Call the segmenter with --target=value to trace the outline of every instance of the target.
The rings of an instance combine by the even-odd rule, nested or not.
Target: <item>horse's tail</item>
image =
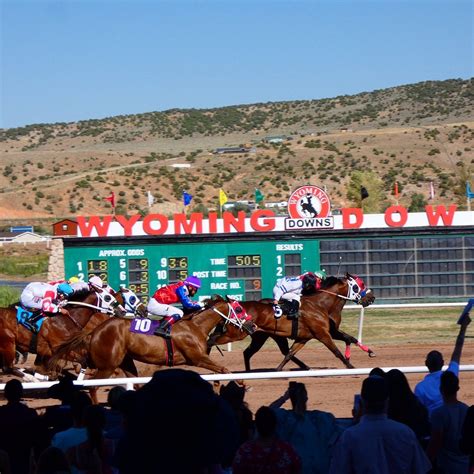
[[[90,332],[82,332],[77,334],[59,346],[53,355],[49,360],[47,366],[48,370],[55,373],[60,371],[64,366],[64,362],[72,359],[76,361],[78,360],[77,354],[80,354],[84,363],[88,353],[88,349],[90,342],[92,336]]]

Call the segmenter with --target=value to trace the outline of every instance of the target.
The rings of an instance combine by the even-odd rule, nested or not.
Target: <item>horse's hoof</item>
[[[376,357],[376,353],[370,350],[368,354],[370,358]]]

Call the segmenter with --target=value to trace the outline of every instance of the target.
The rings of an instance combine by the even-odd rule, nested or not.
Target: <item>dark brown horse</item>
[[[353,301],[364,306],[372,304],[375,299],[372,292],[366,289],[364,283],[359,277],[346,274],[345,278],[328,277],[325,281],[323,288],[314,294],[302,297],[298,329],[294,343],[278,368],[279,371],[310,339],[316,339],[323,343],[327,348],[349,368],[354,368],[350,362],[350,343],[355,344],[373,356],[373,351],[360,343],[357,339],[339,329],[341,321],[341,311],[347,301]],[[256,342],[255,347],[249,346],[253,352],[248,351],[243,357],[247,356],[246,369],[250,370],[249,361],[250,357],[261,347],[268,337],[288,338],[292,336],[292,322],[286,318],[275,319],[272,305],[265,302],[248,301],[241,304],[257,326],[259,330],[252,335],[252,340]],[[228,326],[226,333],[214,340],[215,345],[244,339],[248,334],[232,326]],[[333,339],[342,340],[346,343],[345,357],[336,346]]]
[[[219,298],[204,309],[193,314],[192,319],[184,318],[173,326],[171,336],[173,351],[172,361],[169,360],[168,348],[165,339],[157,336],[139,334],[131,331],[131,322],[123,319],[115,318],[108,320],[89,333],[82,333],[74,337],[68,342],[62,345],[50,360],[49,367],[56,371],[59,366],[59,361],[66,358],[70,352],[82,353],[87,360],[87,366],[97,369],[93,378],[109,378],[117,368],[121,368],[128,376],[138,376],[137,371],[128,365],[124,365],[128,358],[154,365],[189,365],[204,368],[219,373],[230,373],[227,369],[211,360],[206,352],[208,335],[222,318],[230,318],[233,310],[230,303]]]

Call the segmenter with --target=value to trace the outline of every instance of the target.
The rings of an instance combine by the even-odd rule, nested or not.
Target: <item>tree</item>
[[[352,201],[355,206],[363,209],[367,213],[374,213],[381,212],[384,207],[386,199],[383,189],[383,182],[374,172],[368,171],[363,172],[359,171],[355,171],[351,173],[350,180],[347,191],[347,197]],[[367,197],[362,200],[361,192],[361,188],[365,188],[368,193]]]
[[[427,205],[427,202],[423,194],[416,193],[412,195],[411,202],[408,208],[409,212],[421,212],[425,210],[425,206]]]

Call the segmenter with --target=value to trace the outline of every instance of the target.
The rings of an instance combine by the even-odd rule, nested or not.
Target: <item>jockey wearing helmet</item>
[[[95,275],[94,275],[89,278],[89,282],[88,283],[90,288],[93,290],[100,292],[104,291],[107,293],[114,295],[116,293],[111,286],[104,282],[103,281],[99,276]]]
[[[56,285],[40,282],[32,282],[25,287],[20,297],[20,304],[27,309],[40,310],[41,312],[53,314],[61,313],[67,315],[68,311],[62,307],[60,303],[71,296],[74,292],[73,288],[66,282],[60,283]]]
[[[188,276],[185,280],[175,283],[167,285],[158,289],[148,303],[147,310],[151,313],[158,316],[164,316],[162,324],[155,329],[155,334],[166,337],[170,337],[171,326],[177,321],[183,317],[184,311],[171,304],[177,303],[181,303],[183,308],[191,310],[198,310],[202,308],[201,304],[191,299],[202,285],[200,279],[194,276]]]
[[[310,293],[320,288],[322,280],[326,277],[325,269],[317,272],[307,272],[299,276],[293,277],[285,277],[278,279],[273,289],[273,302],[275,310],[275,318],[278,319],[283,314],[279,305],[280,300],[283,300],[286,304],[288,317],[297,317],[299,311],[301,296],[306,293]]]

